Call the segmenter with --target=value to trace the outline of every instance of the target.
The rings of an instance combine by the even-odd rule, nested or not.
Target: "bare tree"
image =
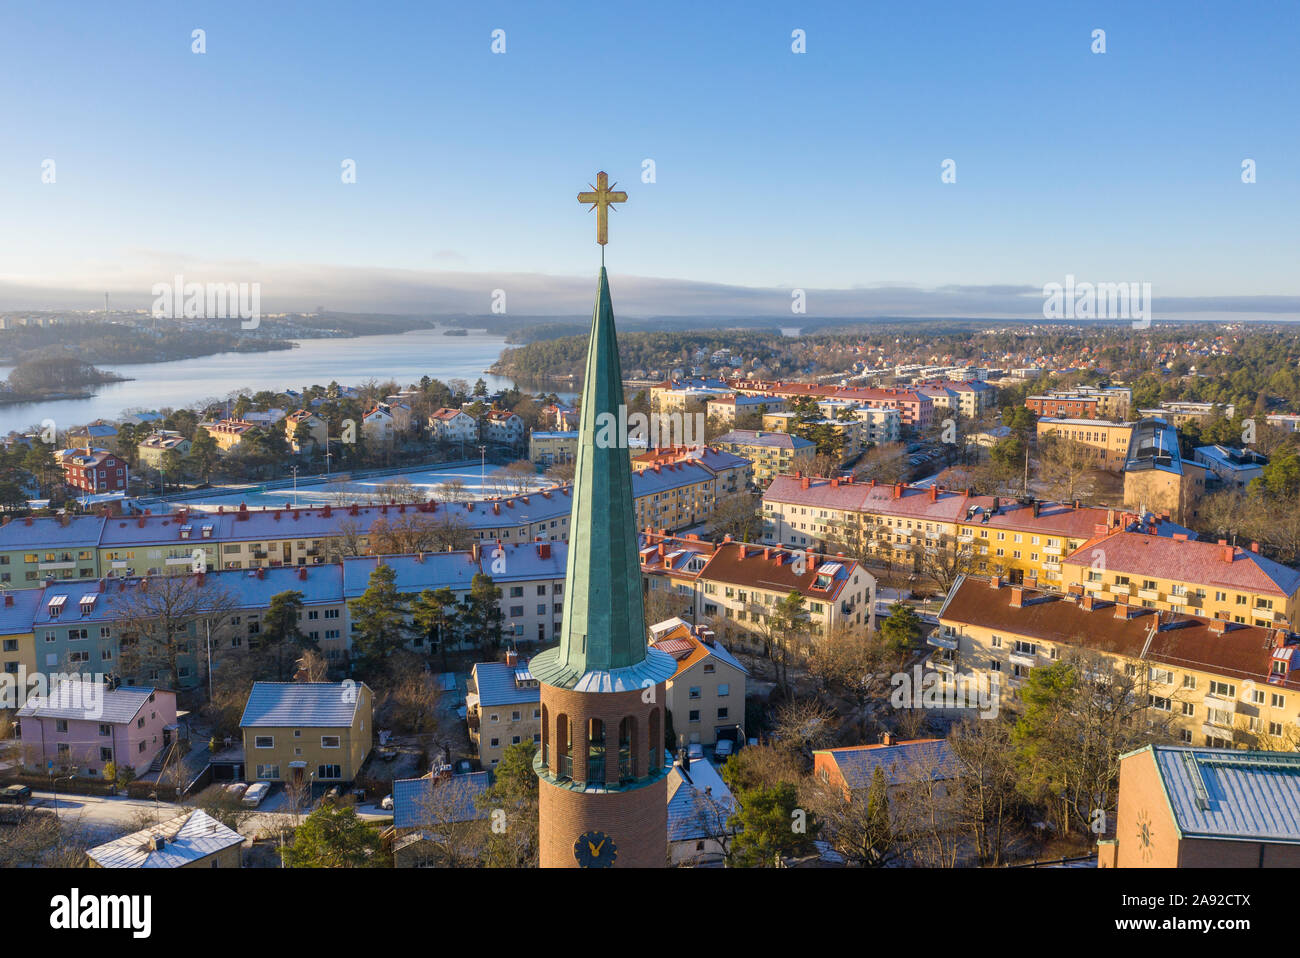
[[[121,667],[126,674],[141,677],[157,671],[159,680],[171,688],[178,688],[182,659],[192,655],[196,677],[202,677],[206,657],[198,654],[198,644],[205,639],[208,628],[221,635],[235,606],[232,597],[201,573],[193,575],[170,575],[121,580],[121,590],[110,593],[108,604],[118,621],[121,632],[120,653]]]

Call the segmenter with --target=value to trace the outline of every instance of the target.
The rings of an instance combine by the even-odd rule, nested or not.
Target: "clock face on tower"
[[[574,855],[580,867],[591,868],[613,867],[617,854],[617,846],[609,836],[600,831],[589,831],[580,836],[574,846]]]
[[[1147,862],[1151,861],[1153,854],[1152,842],[1153,838],[1152,823],[1149,813],[1144,809],[1139,812],[1137,823],[1138,827],[1137,837],[1139,844],[1139,848],[1142,859]]]

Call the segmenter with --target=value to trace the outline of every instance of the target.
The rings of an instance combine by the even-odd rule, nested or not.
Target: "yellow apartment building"
[[[1295,635],[1283,629],[1238,624],[1218,619],[1158,612],[1124,602],[1124,596],[1102,598],[1091,592],[1045,593],[969,576],[956,583],[939,615],[939,626],[926,641],[935,648],[929,666],[959,682],[974,677],[997,684],[1003,700],[1012,706],[1033,669],[1048,666],[1074,649],[1092,650],[1135,681],[1138,692],[1146,697],[1152,720],[1164,723],[1176,741],[1193,746],[1298,749],[1300,740],[1300,646]]]
[[[1259,555],[1257,543],[1248,548],[1229,545],[1225,542],[1191,541],[1183,534],[1164,537],[1137,532],[1117,530],[1107,535],[1095,538],[1065,558],[1064,583],[1104,597],[1123,596],[1133,605],[1152,609],[1182,612],[1262,627],[1295,627],[1300,593],[1300,572]]]

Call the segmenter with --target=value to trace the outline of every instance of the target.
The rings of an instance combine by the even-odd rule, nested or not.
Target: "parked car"
[[[470,761],[466,759],[460,759],[455,764],[455,774],[469,774],[472,770],[472,766]]]
[[[258,782],[247,788],[242,797],[242,802],[245,806],[256,807],[265,799],[270,790],[270,784],[263,782]]]
[[[0,803],[25,805],[30,799],[32,794],[30,787],[22,785],[9,785],[0,790]]]
[[[379,803],[381,809],[386,810],[393,810],[393,798],[391,794],[388,794]]]
[[[734,748],[734,742],[726,739],[719,739],[715,745],[714,752],[715,761],[724,762],[733,754]]]
[[[703,746],[699,743],[689,744],[687,751],[688,755],[688,759],[692,761],[704,758]]]
[[[226,784],[223,789],[225,797],[232,799],[241,799],[250,786],[246,783],[240,782]]]

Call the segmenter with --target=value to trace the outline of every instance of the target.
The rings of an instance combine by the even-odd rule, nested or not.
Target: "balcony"
[[[1213,738],[1220,738],[1230,740],[1234,737],[1234,729],[1228,726],[1219,725],[1207,720],[1201,727],[1203,734]]]
[[[1025,652],[1012,651],[1009,656],[1010,661],[1014,664],[1030,668],[1034,667],[1038,664],[1036,655]]]
[[[1188,604],[1189,600],[1189,596],[1172,593],[1168,595],[1167,600],[1171,605],[1178,606],[1183,606]]]
[[[941,658],[936,655],[930,658],[928,664],[937,671],[952,675],[956,673],[956,663],[954,658]]]
[[[1114,583],[1107,588],[1109,592],[1116,595],[1132,595],[1132,586],[1128,584],[1124,584]]]
[[[1046,546],[1043,550],[1046,555],[1051,556],[1056,556],[1058,557],[1062,555],[1063,551],[1060,547],[1050,546]]]
[[[1085,591],[1096,593],[1101,592],[1104,588],[1104,584],[1100,582],[1086,582],[1082,584]]]
[[[1237,705],[1236,700],[1215,694],[1210,693],[1203,696],[1203,703],[1208,708],[1232,713],[1236,713]]]
[[[1150,589],[1140,589],[1138,592],[1138,597],[1145,600],[1158,601],[1160,598],[1160,594],[1158,590]]]
[[[38,571],[51,571],[76,568],[76,563],[73,561],[64,561],[62,562],[44,562],[38,563]]]
[[[958,542],[965,543],[969,543],[973,542],[974,538],[973,534],[962,534],[957,536]]]
[[[955,651],[959,648],[959,639],[955,636],[943,634],[940,630],[934,630],[928,635],[926,640],[927,644],[933,647],[938,648]]]

